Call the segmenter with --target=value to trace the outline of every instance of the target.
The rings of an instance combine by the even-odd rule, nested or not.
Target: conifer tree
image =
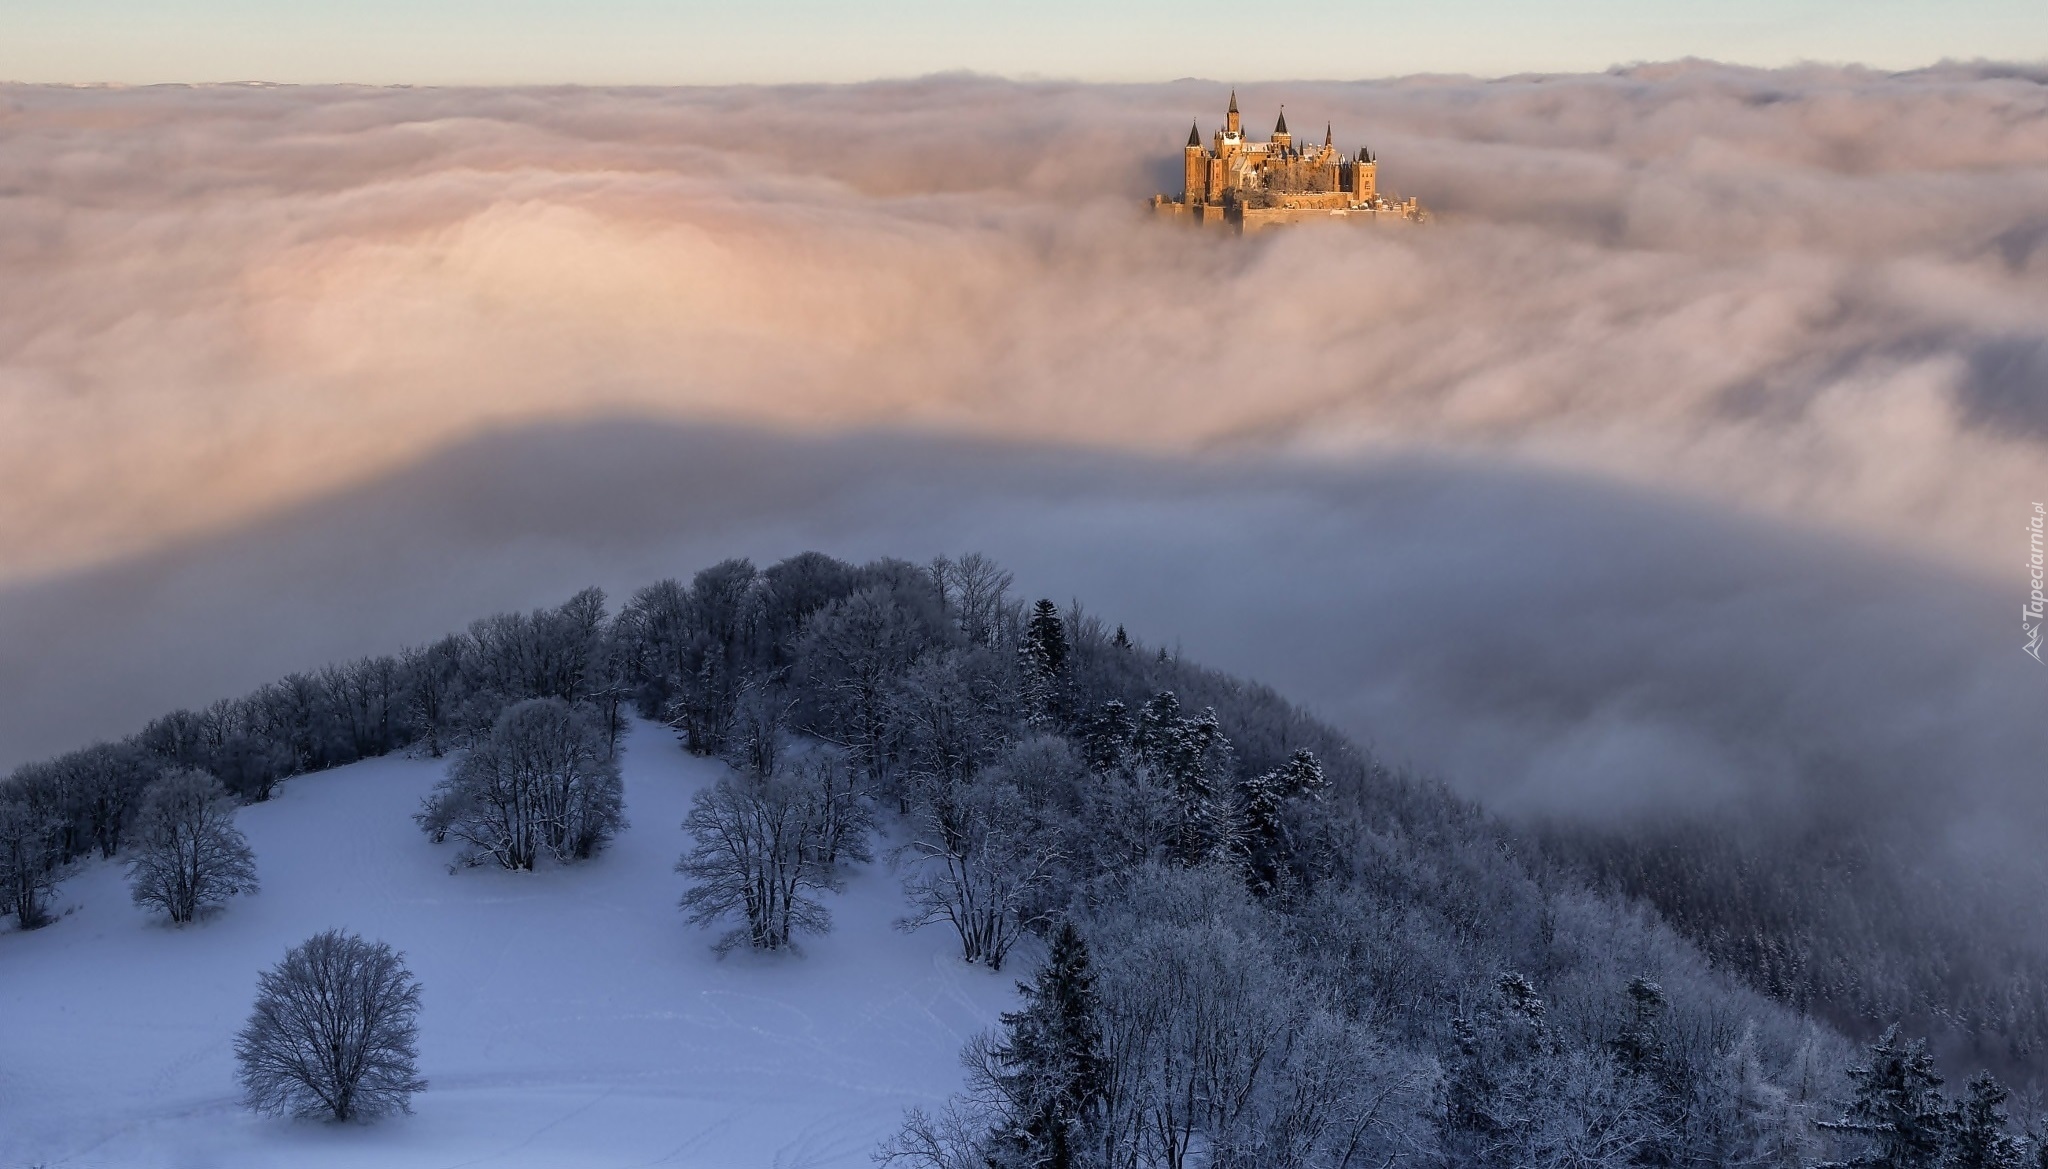
[[[1132,744],[1140,762],[1159,769],[1166,769],[1167,762],[1178,750],[1183,728],[1179,699],[1173,691],[1162,691],[1144,703],[1133,731]]]
[[[1275,770],[1250,777],[1240,785],[1241,800],[1235,843],[1245,869],[1248,886],[1256,896],[1268,896],[1282,888],[1295,850],[1288,831],[1284,807],[1292,800],[1319,800],[1328,784],[1320,763],[1312,751],[1296,750],[1288,762]]]
[[[1933,1169],[1941,1164],[1954,1120],[1941,1092],[1942,1081],[1922,1040],[1901,1041],[1894,1025],[1872,1044],[1867,1061],[1848,1072],[1854,1086],[1853,1099],[1845,1115],[1837,1121],[1821,1123],[1823,1129],[1861,1139],[1865,1149],[1849,1159],[1831,1164],[1856,1169]]]
[[[1004,1117],[990,1132],[986,1159],[994,1169],[1066,1169],[1081,1163],[1087,1129],[1105,1090],[1098,999],[1085,943],[1071,921],[1064,921],[1053,936],[1048,959],[1030,984],[1019,984],[1024,1006],[1001,1017],[1005,1035],[988,1049],[988,1078],[1005,1102]]]
[[[1251,776],[1242,783],[1237,837],[1248,887],[1253,894],[1262,897],[1269,896],[1278,889],[1282,875],[1285,832],[1281,817],[1283,800],[1276,773],[1269,772]]]
[[[1035,605],[1027,622],[1020,651],[1025,681],[1027,711],[1033,721],[1045,726],[1059,727],[1067,724],[1069,711],[1067,702],[1069,653],[1065,624],[1056,606],[1048,599],[1040,599]]]
[[[1628,1019],[1620,1034],[1610,1041],[1609,1048],[1619,1073],[1639,1083],[1653,1102],[1645,1119],[1650,1120],[1644,1148],[1637,1154],[1640,1164],[1665,1166],[1674,1162],[1674,1140],[1685,1124],[1685,1103],[1693,1094],[1686,1079],[1685,1061],[1672,1059],[1665,1039],[1663,1021],[1670,1004],[1660,985],[1640,975],[1627,983]]]
[[[1609,1043],[1619,1067],[1624,1073],[1656,1079],[1661,1076],[1665,1059],[1664,1046],[1658,1032],[1658,1025],[1667,1007],[1667,1001],[1661,988],[1654,982],[1642,977],[1632,978],[1626,989],[1629,1002],[1629,1020],[1622,1033]]]
[[[1502,1152],[1525,1143],[1533,1118],[1529,1109],[1532,1081],[1541,1077],[1536,1065],[1553,1048],[1544,1003],[1533,984],[1521,973],[1503,972],[1495,983],[1496,1001],[1473,1016],[1460,1016],[1452,1020],[1455,1048],[1446,1068],[1438,1137],[1446,1162],[1455,1165],[1497,1163]]]
[[[1231,843],[1225,795],[1232,787],[1231,747],[1212,708],[1192,719],[1182,717],[1178,696],[1165,690],[1145,703],[1132,739],[1137,762],[1151,771],[1171,793],[1176,807],[1172,838],[1167,844],[1171,858],[1186,866],[1201,864]]]
[[[1985,1071],[1970,1081],[1965,1098],[1956,1106],[1947,1157],[1944,1163],[1950,1169],[2018,1169],[2023,1163],[2022,1147],[2009,1132],[2009,1118],[2004,1106],[2011,1093]]]
[[[1088,719],[1083,738],[1085,758],[1091,771],[1098,775],[1107,774],[1123,766],[1129,753],[1136,728],[1123,701],[1111,699]]]
[[[1297,749],[1278,772],[1278,779],[1283,798],[1320,800],[1327,788],[1328,782],[1321,763],[1314,753],[1306,749]]]

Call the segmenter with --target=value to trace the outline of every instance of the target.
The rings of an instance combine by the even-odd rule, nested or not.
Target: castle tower
[[[1284,105],[1281,110],[1272,138],[1272,142],[1285,150],[1291,147],[1291,134],[1288,130],[1284,114]]]
[[[1197,125],[1191,125],[1190,135],[1184,152],[1184,202],[1190,205],[1207,201],[1208,185],[1208,171]]]
[[[1376,160],[1367,147],[1361,147],[1352,170],[1353,179],[1351,193],[1352,201],[1359,203],[1370,203],[1376,196]]]
[[[1225,135],[1242,136],[1242,126],[1236,96],[1233,88],[1230,98],[1229,106],[1226,117]]]

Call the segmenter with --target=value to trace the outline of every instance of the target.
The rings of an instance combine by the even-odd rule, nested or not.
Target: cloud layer
[[[1787,847],[1838,824],[1912,842],[1950,889],[2002,882],[1987,913],[2038,902],[2048,677],[2018,652],[2025,517],[2048,477],[2048,74],[1980,65],[1895,76],[1840,70],[1747,71],[1690,63],[1590,76],[1245,87],[1239,98],[1260,131],[1284,100],[1298,131],[1331,120],[1340,146],[1377,149],[1386,185],[1439,211],[1429,229],[1308,230],[1242,241],[1148,223],[1139,201],[1174,182],[1187,119],[1215,128],[1225,88],[1020,85],[957,76],[877,86],[710,90],[0,89],[0,694],[0,767],[306,666],[433,636],[483,611],[550,602],[593,580],[617,591],[728,555],[996,553],[1034,593],[1079,597],[1143,636],[1274,683],[1351,731],[1517,815],[1632,828],[1655,822],[1722,829]]]
[[[1892,76],[1846,71],[1755,72],[1688,63],[1598,76],[1261,87],[1242,94],[1256,128],[1286,100],[1302,129],[1321,119],[1380,152],[1386,183],[1443,213],[1434,230],[1305,232],[1258,242],[1205,238],[1144,223],[1137,200],[1174,181],[1182,124],[1217,122],[1223,88],[1028,86],[958,77],[876,86],[713,90],[0,89],[0,261],[0,573],[13,580],[105,560],[364,480],[483,427],[626,412],[816,432],[879,426],[1180,455],[1275,451],[1348,465],[1391,452],[1444,452],[1590,474],[1833,530],[1987,575],[2011,564],[2013,524],[2042,486],[2048,423],[2048,86],[2025,72],[1984,67]]]

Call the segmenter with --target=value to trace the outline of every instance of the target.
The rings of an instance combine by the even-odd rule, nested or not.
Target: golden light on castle
[[[1416,199],[1393,201],[1379,191],[1376,156],[1365,146],[1348,158],[1339,154],[1329,125],[1321,147],[1298,148],[1287,126],[1283,107],[1269,141],[1252,143],[1244,132],[1234,90],[1222,129],[1213,136],[1212,146],[1203,145],[1198,125],[1192,126],[1184,153],[1184,188],[1181,196],[1155,195],[1150,204],[1157,215],[1203,225],[1214,224],[1249,232],[1280,225],[1327,220],[1422,222],[1428,215]]]

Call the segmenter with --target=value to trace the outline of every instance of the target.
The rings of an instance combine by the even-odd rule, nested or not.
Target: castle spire
[[[1228,110],[1227,112],[1231,114],[1235,114],[1239,112],[1234,87],[1231,92]]]
[[[1333,146],[1333,123],[1326,123],[1326,135],[1324,144],[1326,148]]]
[[[1285,120],[1283,104],[1280,110],[1279,118],[1274,131],[1275,136],[1289,134]]]
[[[1191,123],[1190,135],[1187,144],[1187,148],[1200,148],[1201,142],[1197,123]]]

